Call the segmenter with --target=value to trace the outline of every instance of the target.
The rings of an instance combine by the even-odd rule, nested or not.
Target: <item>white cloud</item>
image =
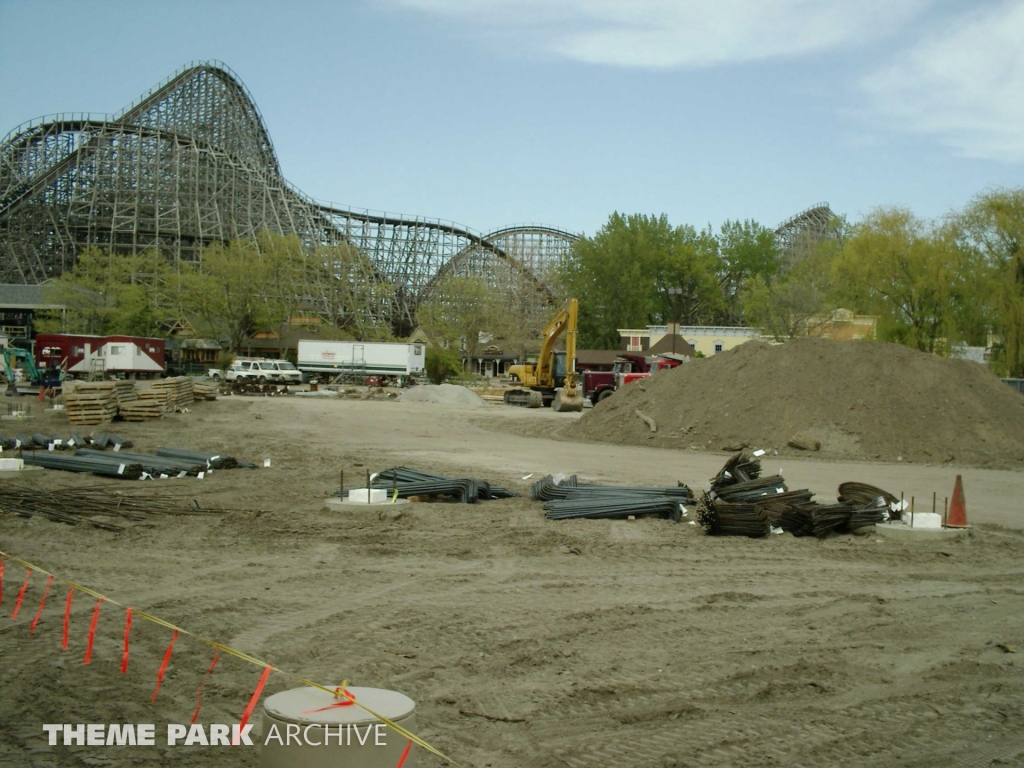
[[[389,0],[394,4],[459,20],[512,38],[516,44],[543,49],[569,59],[590,63],[649,68],[691,68],[798,56],[856,44],[885,35],[915,16],[935,0],[713,0]]]
[[[927,35],[895,60],[860,81],[874,108],[899,129],[932,135],[965,157],[1024,162],[1024,2],[1015,1],[999,3],[952,20],[948,25]]]

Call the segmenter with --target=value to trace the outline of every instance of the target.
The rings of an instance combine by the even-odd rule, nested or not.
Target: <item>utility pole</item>
[[[678,334],[679,324],[678,315],[678,311],[676,311],[677,319],[675,323],[676,327],[672,334],[672,353],[675,354],[676,350],[676,337]],[[671,296],[681,296],[683,291],[681,287],[670,287],[667,292]],[[670,300],[671,304],[675,305],[678,300]]]

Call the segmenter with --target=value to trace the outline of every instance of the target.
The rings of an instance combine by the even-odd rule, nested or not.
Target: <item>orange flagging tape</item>
[[[446,761],[456,768],[462,768],[458,763],[436,748],[397,723],[356,700],[353,695],[342,687],[332,689],[301,676],[276,668],[267,662],[246,653],[193,633],[154,615],[132,609],[132,615],[191,637],[214,648],[215,655],[196,693],[197,706],[190,722],[195,723],[200,710],[200,698],[203,686],[215,667],[222,651],[243,661],[264,668],[261,683],[249,704],[242,726],[246,723],[259,698],[263,685],[271,672],[277,672],[299,683],[338,697],[343,697],[380,721],[407,740]],[[12,617],[16,616],[33,570],[70,586],[65,609],[63,642],[62,647],[67,648],[68,628],[73,591],[78,590],[97,599],[91,621],[84,664],[90,664],[101,603],[105,601],[122,608],[128,607],[88,587],[55,575],[38,566],[0,550],[0,579],[3,573],[4,557],[29,569]],[[130,620],[126,619],[126,651]]]
[[[0,558],[0,605],[2,605],[3,599],[3,578],[5,566],[5,562],[3,558]]]
[[[95,634],[101,605],[104,599],[101,596],[97,601],[93,613],[88,636],[86,654],[82,664],[86,665],[90,664],[94,642]]]
[[[52,574],[48,578],[38,609],[30,625],[30,633],[34,634],[37,625],[40,619],[45,603],[46,599],[54,578]]]
[[[14,620],[18,614],[27,588],[32,571],[30,568],[27,573],[24,581],[17,596],[15,606],[10,619]]]
[[[219,650],[215,650],[214,656],[210,665],[201,681],[196,693],[196,708],[190,721],[190,723],[195,723],[201,707],[200,697],[204,686],[217,664],[219,659]]]
[[[132,621],[132,608],[128,607],[126,610],[126,622],[124,634],[123,651],[121,669],[121,674],[125,674],[127,670],[129,658],[129,638]]]
[[[238,746],[240,739],[240,734],[244,729],[251,715],[257,704],[270,673],[274,670],[272,666],[265,667],[254,692],[241,718],[239,725],[239,730],[232,740],[232,746]]]
[[[349,697],[344,700],[333,703],[324,707],[302,711],[301,714],[309,714],[328,710],[337,707],[353,706],[356,702],[356,696],[346,689],[340,687],[336,689],[335,696],[344,696]]]
[[[413,745],[412,741],[408,741],[406,746],[395,768],[402,768],[404,765]]]
[[[174,630],[171,640],[166,650],[160,667],[158,671],[156,684],[151,698],[151,702],[155,701],[163,680],[164,675],[172,654],[173,649],[179,634],[177,630]]]
[[[68,640],[69,622],[73,596],[74,594],[74,588],[70,587],[66,599],[65,611],[64,615],[63,628],[62,649],[66,650],[68,646]]]

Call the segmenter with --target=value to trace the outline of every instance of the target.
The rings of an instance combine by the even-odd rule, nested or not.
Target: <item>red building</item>
[[[149,377],[159,376],[164,372],[165,360],[164,339],[116,335],[102,336],[59,334],[38,334],[35,339],[35,360],[37,368],[54,370],[64,368],[68,375],[86,376],[91,373],[99,375],[124,374],[130,376],[142,375]]]

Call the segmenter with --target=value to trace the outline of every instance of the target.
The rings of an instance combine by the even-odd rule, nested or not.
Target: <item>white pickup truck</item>
[[[302,380],[302,373],[291,362],[279,360],[244,360],[233,363],[223,374],[223,378],[228,381],[245,381],[259,383],[301,384]],[[218,369],[211,369],[210,374],[213,378],[220,380],[222,372]]]

